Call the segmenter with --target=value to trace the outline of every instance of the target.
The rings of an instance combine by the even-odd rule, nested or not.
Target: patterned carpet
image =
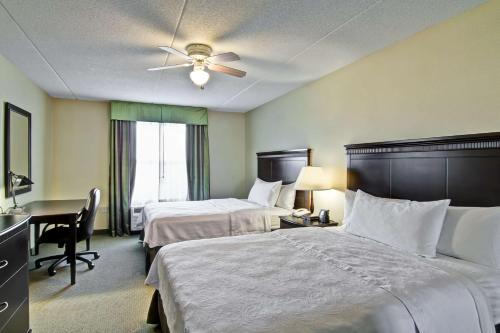
[[[38,270],[33,270],[35,257],[30,257],[30,324],[34,333],[83,332],[146,332],[151,333],[156,331],[151,325],[147,325],[145,321],[150,300],[154,289],[144,285],[144,255],[137,236],[112,238],[107,236],[94,236],[91,247],[99,251],[101,257],[95,261],[95,268],[89,272],[85,263],[77,263],[76,285],[71,286],[69,282],[70,267],[62,264],[54,277],[50,277],[47,272],[48,262]],[[39,257],[60,253],[56,245],[44,245],[40,247]],[[83,248],[85,241],[78,245]]]

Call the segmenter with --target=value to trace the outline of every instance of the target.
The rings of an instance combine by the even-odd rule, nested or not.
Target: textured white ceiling
[[[53,97],[99,100],[119,100],[201,106],[215,110],[245,112],[265,103],[285,93],[353,62],[358,59],[483,2],[482,0],[144,0],[0,0],[0,52]],[[188,78],[189,67],[159,72],[147,72],[146,68],[178,63],[183,60],[155,48],[160,45],[172,46],[181,50],[192,41],[210,44],[216,53],[234,51],[243,59],[228,65],[247,71],[247,76],[241,79],[211,72],[211,78],[204,91],[197,89]]]

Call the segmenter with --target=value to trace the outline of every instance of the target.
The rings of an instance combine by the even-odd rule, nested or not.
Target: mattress
[[[272,230],[279,229],[280,227],[281,222],[280,221],[280,217],[278,217],[283,215],[272,215],[274,216],[271,216],[271,228]],[[288,215],[289,214],[284,214],[284,215]]]
[[[290,215],[292,214],[292,210],[290,210],[278,207],[272,207],[274,208],[270,208],[271,220],[271,229],[279,229],[280,227],[280,216],[285,216]]]

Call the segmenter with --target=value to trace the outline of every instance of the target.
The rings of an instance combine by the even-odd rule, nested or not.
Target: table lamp
[[[322,167],[305,166],[301,170],[295,184],[295,189],[297,190],[310,191],[309,200],[309,206],[308,208],[312,214],[314,211],[313,195],[313,191],[323,190],[327,190],[332,189],[331,185],[328,181],[328,177],[326,176],[324,171]]]
[[[11,194],[12,192],[14,206],[13,207],[9,209],[9,213],[16,214],[22,213],[23,212],[22,208],[19,208],[17,204],[16,197],[16,189],[22,186],[25,186],[34,184],[29,178],[23,175],[18,175],[11,171],[9,171],[9,173],[11,184]]]

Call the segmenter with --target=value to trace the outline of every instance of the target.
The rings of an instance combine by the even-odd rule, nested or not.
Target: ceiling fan
[[[165,46],[160,46],[159,48],[167,52],[185,59],[187,63],[164,66],[163,67],[149,68],[148,71],[155,71],[176,68],[193,66],[193,70],[190,74],[190,77],[193,83],[203,89],[210,77],[209,73],[205,71],[205,67],[210,70],[238,77],[244,77],[246,72],[233,68],[217,64],[214,62],[228,62],[240,60],[240,58],[237,54],[230,52],[211,56],[212,49],[209,45],[203,44],[189,44],[186,48],[187,54],[173,48]]]

